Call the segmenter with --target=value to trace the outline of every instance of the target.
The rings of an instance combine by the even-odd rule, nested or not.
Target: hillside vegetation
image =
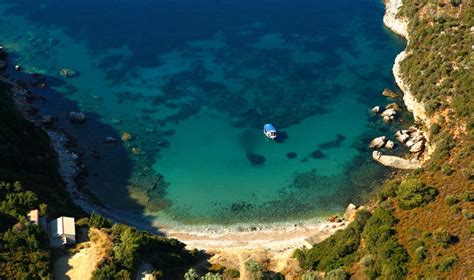
[[[62,215],[72,216],[77,218],[84,217],[85,213],[78,209],[69,197],[57,168],[58,164],[56,156],[49,144],[49,139],[45,131],[24,119],[12,100],[9,88],[0,81],[0,247],[0,279],[51,279],[51,253],[46,233],[38,226],[28,222],[26,216],[31,209],[39,209],[42,216],[52,219]],[[181,242],[138,231],[126,225],[114,224],[100,216],[93,216],[79,220],[79,224],[103,229],[111,237],[113,245],[107,249],[108,255],[100,263],[98,268],[93,274],[93,279],[133,279],[140,261],[145,260],[153,265],[156,269],[154,273],[164,279],[180,279],[196,258],[195,253],[186,250]]]
[[[321,279],[315,271],[326,272],[326,279],[474,279],[474,163],[474,74],[474,5],[472,1],[462,0],[441,1],[431,0],[405,0],[401,15],[409,20],[410,45],[407,49],[409,55],[402,63],[402,74],[416,98],[424,103],[432,125],[428,129],[436,149],[423,169],[400,173],[393,179],[386,182],[376,194],[374,210],[370,212],[363,210],[353,224],[310,249],[296,250],[295,255],[304,271],[302,279]]]

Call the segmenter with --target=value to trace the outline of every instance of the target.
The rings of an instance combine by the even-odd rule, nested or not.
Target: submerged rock
[[[84,114],[80,112],[75,112],[73,111],[69,113],[69,120],[74,123],[81,123],[85,122],[86,118]]]
[[[380,136],[375,138],[370,142],[369,147],[373,149],[378,149],[383,148],[387,140],[385,136]]]
[[[264,156],[252,153],[247,153],[246,156],[249,161],[253,164],[258,165],[262,165],[266,160],[266,158]]]
[[[117,141],[117,139],[113,137],[107,137],[104,139],[104,143],[110,144],[112,143],[116,143]]]
[[[286,155],[288,159],[293,159],[297,157],[297,153],[295,152],[290,152],[286,154]]]
[[[42,117],[42,123],[47,126],[49,126],[53,125],[54,121],[54,118],[50,115],[46,115]]]
[[[311,153],[311,157],[315,159],[321,159],[326,157],[326,156],[321,150],[317,150]]]
[[[124,132],[121,137],[121,140],[125,142],[127,142],[131,140],[132,139],[132,135],[129,133],[128,132]]]
[[[67,68],[64,68],[60,70],[60,75],[63,77],[67,78],[76,77],[78,75],[77,72],[71,69]]]

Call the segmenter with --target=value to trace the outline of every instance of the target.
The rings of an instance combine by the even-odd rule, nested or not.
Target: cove
[[[199,224],[225,224],[303,220],[341,211],[349,202],[359,202],[365,193],[387,174],[387,170],[372,162],[366,139],[377,135],[377,126],[368,113],[371,106],[387,102],[380,92],[386,87],[393,87],[391,69],[395,55],[403,49],[403,43],[382,27],[383,4],[379,1],[314,1],[306,0],[228,1],[224,0],[174,1],[40,1],[23,0],[12,3],[0,1],[2,43],[17,55],[17,60],[27,72],[44,74],[53,81],[42,111],[60,116],[62,125],[75,134],[85,150],[84,159],[90,170],[85,187],[108,207],[162,223]],[[82,125],[70,125],[67,120],[68,107],[59,99],[73,103],[90,118],[111,128],[107,133],[89,121]],[[269,141],[262,133],[263,124],[271,122],[280,132],[278,141]],[[104,137],[110,136],[121,137],[125,133],[131,136],[115,144],[103,144]],[[79,75],[69,78],[60,77],[61,68],[73,68]]]

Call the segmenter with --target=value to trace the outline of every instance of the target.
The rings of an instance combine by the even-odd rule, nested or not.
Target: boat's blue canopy
[[[265,131],[270,132],[276,132],[276,131],[275,127],[271,124],[265,124],[263,128]]]

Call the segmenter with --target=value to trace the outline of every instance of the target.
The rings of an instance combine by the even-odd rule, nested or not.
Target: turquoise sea
[[[388,170],[373,163],[367,141],[388,129],[368,114],[371,107],[388,103],[381,93],[384,88],[395,88],[391,70],[395,56],[404,48],[404,43],[384,28],[382,23],[383,5],[381,0],[337,1],[302,0],[174,0],[130,0],[78,1],[30,0],[0,1],[0,42],[11,52],[10,61],[21,65],[24,73],[39,73],[46,76],[48,88],[34,90],[42,99],[37,102],[41,113],[58,116],[58,126],[76,136],[87,168],[86,177],[81,187],[90,191],[106,206],[152,222],[190,224],[227,224],[304,220],[342,211],[349,202],[361,203],[368,192],[387,175]],[[279,131],[277,142],[264,138],[262,126],[271,122]],[[88,119],[84,124],[71,124],[67,118],[69,111],[83,111]],[[73,69],[78,75],[68,78],[60,77],[61,68]],[[109,136],[119,139],[117,144],[105,144],[104,139]],[[124,132],[131,136],[128,141],[119,141]]]

